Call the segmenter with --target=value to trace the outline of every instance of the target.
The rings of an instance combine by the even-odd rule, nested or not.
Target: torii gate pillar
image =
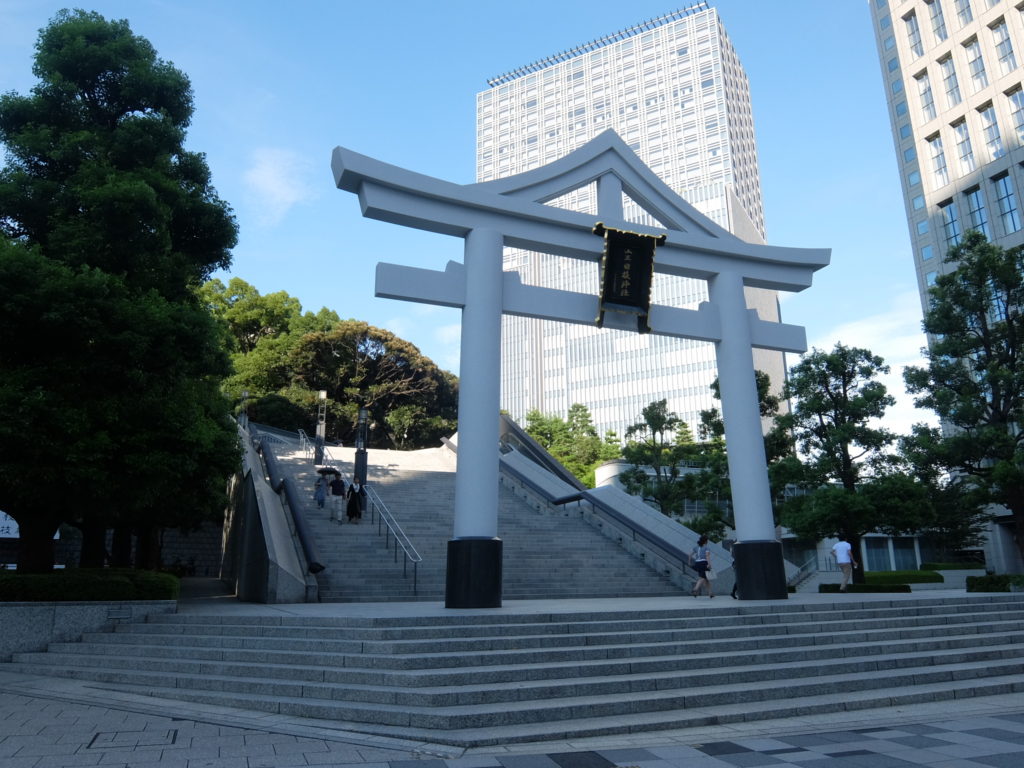
[[[769,481],[764,469],[767,465],[762,433],[756,377],[751,354],[752,341],[741,275],[723,271],[708,280],[709,301],[718,306],[722,327],[720,340],[715,343],[720,398],[722,406],[735,527],[737,538],[732,550],[737,591],[741,599],[785,599],[788,594],[781,543],[776,539]]]
[[[453,537],[448,543],[446,581],[446,608],[488,608],[501,606],[502,586],[502,542],[497,536],[499,465],[495,458],[499,443],[500,379],[500,351],[502,300],[502,234],[494,230],[475,229],[466,234],[464,250],[465,282],[465,301],[462,311],[458,416],[458,469],[456,474]]]

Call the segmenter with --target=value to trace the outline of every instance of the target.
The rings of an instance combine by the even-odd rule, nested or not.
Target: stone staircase
[[[331,522],[329,508],[318,509],[312,499],[312,489],[317,476],[314,467],[298,453],[282,455],[281,460],[300,488],[308,488],[302,511],[315,537],[326,569],[317,575],[320,602],[440,601],[444,599],[447,544],[453,529],[455,470],[444,448],[412,452],[372,451],[367,479],[398,521],[423,559],[416,568],[414,592],[413,566],[379,533],[383,528],[366,517],[357,524]],[[503,543],[503,600],[681,595],[682,590],[584,521],[572,509],[554,508],[538,510],[504,487],[499,494],[498,531]],[[351,476],[352,449],[331,449],[334,463],[348,481]]]
[[[96,686],[144,695],[325,720],[347,730],[465,747],[568,739],[818,714],[1024,691],[1024,594],[862,599],[847,596],[833,602],[744,604],[683,600],[678,607],[649,610],[546,610],[540,614],[438,612],[416,616],[228,615],[193,613],[153,615],[144,623],[119,625],[114,632],[86,634],[79,643],[53,643],[46,653],[20,653],[0,670],[90,680]]]

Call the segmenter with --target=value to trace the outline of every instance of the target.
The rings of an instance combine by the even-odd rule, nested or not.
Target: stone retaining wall
[[[23,602],[0,603],[0,662],[10,662],[13,653],[44,651],[51,642],[71,642],[79,640],[84,633],[112,629],[117,623],[130,623],[143,620],[149,614],[177,612],[177,601],[173,600],[155,601],[87,602],[55,602],[51,603]]]

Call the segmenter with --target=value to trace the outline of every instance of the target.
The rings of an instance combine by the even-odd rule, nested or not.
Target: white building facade
[[[1006,247],[1024,244],[1024,213],[1020,197],[1024,186],[1024,68],[1024,12],[1020,3],[1009,0],[869,0],[891,121],[922,305],[926,306],[927,290],[937,275],[955,268],[942,263],[946,253],[969,228],[983,232],[989,240]]]
[[[636,154],[681,196],[716,223],[749,242],[764,243],[764,223],[752,113],[746,76],[715,10],[702,2],[494,78],[477,97],[477,182],[484,182],[527,171],[562,157],[609,128],[615,130]],[[530,409],[564,418],[573,403],[587,405],[600,434],[613,429],[620,438],[650,402],[662,399],[695,430],[700,410],[715,406],[709,387],[717,375],[713,344],[506,316],[502,325],[501,407],[521,423]],[[596,265],[506,248],[503,269],[518,272],[526,284],[597,294],[599,273]],[[658,275],[652,288],[652,302],[693,309],[707,299],[707,286],[701,281]],[[747,289],[747,302],[765,320],[780,320],[774,291]],[[596,213],[596,190],[593,184],[551,203],[577,211]],[[757,350],[755,362],[780,387],[784,371],[783,353]],[[658,225],[626,198],[626,216],[631,222]]]
[[[955,265],[942,263],[949,248],[958,244],[965,230],[979,230],[991,241],[1007,248],[1024,243],[1024,212],[1021,208],[1024,178],[1024,5],[1018,0],[867,0],[870,7],[889,111],[922,307],[927,307],[927,291],[938,275],[955,269]],[[987,563],[1001,572],[1022,567],[1011,533],[1002,519],[992,526],[986,550]]]

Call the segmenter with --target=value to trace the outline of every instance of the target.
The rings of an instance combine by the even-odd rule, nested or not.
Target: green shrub
[[[894,583],[890,584],[883,583],[873,584],[869,583],[861,584],[856,584],[850,583],[847,588],[849,593],[907,593],[911,592],[910,584],[904,583],[898,584]],[[839,593],[839,583],[823,583],[819,585],[819,593]]]
[[[966,581],[966,592],[1011,592],[1011,585],[1024,590],[1024,575],[999,574],[980,576],[967,576]]]
[[[176,599],[180,590],[180,581],[174,575],[124,569],[68,569],[46,574],[19,574],[15,572],[0,573],[0,602],[108,601],[147,600],[165,600]]]
[[[914,570],[916,571],[892,571],[866,572],[864,576],[867,584],[904,584],[927,583],[941,583],[945,580],[939,573],[932,571]]]
[[[134,585],[137,595],[135,599],[144,600],[155,600],[178,599],[180,592],[180,579],[171,573],[147,571],[132,571],[128,573]]]
[[[919,570],[933,570],[937,571],[942,570],[980,570],[984,569],[984,563],[974,562],[957,562],[953,563],[922,563]]]

